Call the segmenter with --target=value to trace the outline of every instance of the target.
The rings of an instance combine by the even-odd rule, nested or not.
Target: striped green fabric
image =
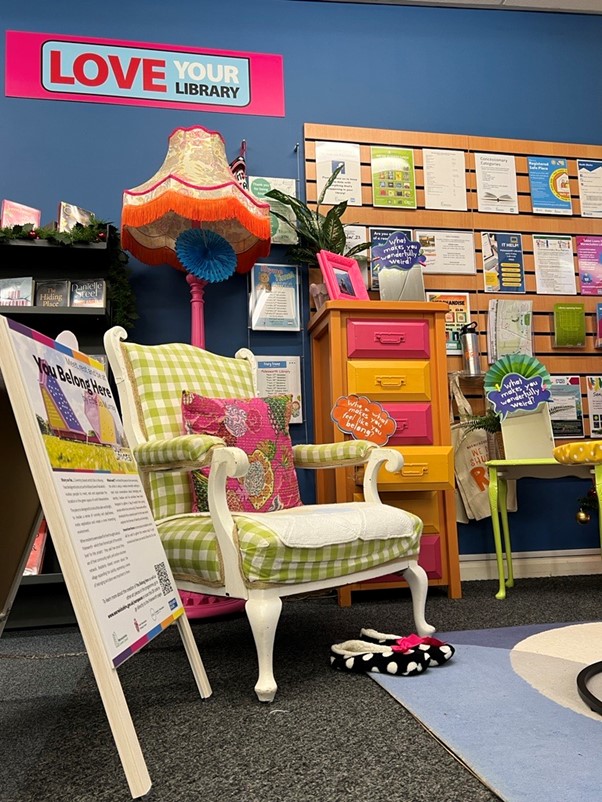
[[[349,440],[344,442],[329,444],[306,444],[293,446],[293,450],[295,466],[299,468],[308,468],[336,464],[358,464],[368,458],[369,452],[377,446],[373,442],[358,440]]]
[[[182,434],[181,398],[183,390],[214,397],[250,397],[256,395],[252,364],[245,360],[219,356],[187,344],[171,344],[152,346],[123,343],[122,348],[131,382],[135,391],[139,419],[149,441],[158,440],[167,440]],[[189,512],[192,508],[192,497],[188,472],[174,473],[156,473],[150,476],[151,505],[155,519]]]
[[[403,557],[415,558],[418,554],[423,522],[413,515],[414,527],[412,537],[381,540],[359,540],[312,549],[286,547],[269,528],[247,516],[234,514],[236,524],[243,574],[247,585],[296,584],[340,577]],[[158,524],[160,535],[176,580],[202,580],[216,587],[222,585],[222,578],[216,538],[208,512],[175,517]]]
[[[138,465],[142,467],[163,466],[175,463],[190,462],[198,463],[199,467],[208,464],[210,460],[210,451],[214,446],[225,446],[225,441],[219,437],[207,435],[198,435],[184,435],[167,440],[153,440],[134,447],[133,452]]]

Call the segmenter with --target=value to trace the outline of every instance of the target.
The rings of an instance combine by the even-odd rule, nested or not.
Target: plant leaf
[[[265,196],[273,199],[292,209],[296,217],[299,224],[304,224],[311,228],[312,222],[312,217],[311,212],[303,202],[292,196],[287,195],[279,190],[274,189],[266,193]]]
[[[336,207],[333,207],[328,213],[324,221],[322,232],[323,237],[321,246],[325,249],[338,254],[342,254],[345,248],[346,242],[344,227],[336,213]]]
[[[287,256],[291,261],[302,264],[307,264],[311,266],[318,266],[317,251],[307,247],[298,245],[296,246],[291,246],[287,251]]]
[[[325,195],[327,191],[331,186],[339,175],[343,169],[345,165],[341,163],[334,171],[327,181],[318,199],[317,204],[318,209],[323,202]]]
[[[351,257],[358,253],[368,250],[372,246],[372,242],[368,242],[360,244],[354,246],[345,253],[344,256]]]

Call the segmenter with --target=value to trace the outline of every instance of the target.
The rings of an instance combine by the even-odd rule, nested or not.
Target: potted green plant
[[[501,417],[490,407],[483,415],[474,415],[469,417],[461,423],[464,432],[464,436],[473,431],[478,430],[484,430],[487,434],[489,445],[490,455],[492,459],[504,459],[505,457],[501,426]]]
[[[315,209],[297,198],[274,189],[268,192],[266,196],[290,208],[296,217],[294,223],[277,211],[271,211],[278,219],[296,231],[298,243],[289,247],[287,257],[293,262],[307,265],[311,268],[318,268],[317,253],[322,249],[351,258],[371,247],[371,242],[364,242],[347,249],[345,225],[341,220],[348,206],[347,200],[332,206],[325,215],[321,214],[320,209],[327,191],[334,182],[343,168],[340,164],[328,179],[317,201]]]

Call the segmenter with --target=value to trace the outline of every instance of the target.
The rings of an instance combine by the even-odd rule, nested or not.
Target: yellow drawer
[[[415,491],[401,492],[387,492],[383,490],[380,494],[381,501],[385,504],[402,509],[415,515],[423,521],[423,534],[440,534],[441,528],[440,495],[438,491],[432,491],[428,490],[420,492]],[[363,493],[354,493],[353,501],[363,501]]]
[[[404,455],[404,464],[400,473],[391,473],[383,467],[380,471],[378,477],[378,484],[383,490],[397,488],[416,488],[427,487],[431,489],[453,489],[454,481],[453,448],[449,446],[406,446],[394,448]]]
[[[417,401],[431,399],[431,388],[429,362],[425,360],[349,360],[347,365],[348,393],[354,393],[367,396],[373,400],[388,400],[399,399]]]

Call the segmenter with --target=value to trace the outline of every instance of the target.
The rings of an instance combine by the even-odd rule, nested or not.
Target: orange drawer
[[[429,362],[422,360],[407,361],[401,360],[393,360],[389,361],[381,360],[348,360],[347,368],[348,393],[355,393],[367,396],[373,400],[390,400],[425,401],[431,399],[431,387]]]
[[[405,487],[419,489],[424,486],[433,489],[454,489],[454,475],[453,450],[452,446],[405,446],[393,448],[401,452],[404,458],[404,464],[400,472],[391,473],[382,467],[378,476],[378,484],[383,490],[395,487],[401,488]]]
[[[405,510],[419,517],[423,522],[423,534],[438,534],[441,530],[441,520],[439,496],[438,491],[427,491],[417,492],[413,491],[403,492],[387,492],[383,491],[379,493],[383,503]],[[354,500],[362,500],[362,494],[354,494]]]
[[[349,320],[347,324],[347,356],[354,358],[401,359],[405,358],[418,359],[429,359],[430,353],[428,322],[424,320]]]

